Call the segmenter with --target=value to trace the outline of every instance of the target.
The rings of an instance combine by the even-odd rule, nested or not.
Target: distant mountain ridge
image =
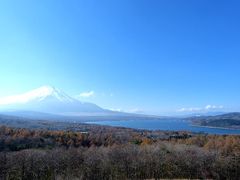
[[[95,104],[87,102],[82,102],[77,99],[72,97],[68,95],[64,92],[54,87],[48,86],[44,86],[22,94],[1,98],[0,99],[0,114],[4,115],[20,117],[33,119],[37,119],[69,121],[93,121],[116,120],[120,120],[149,119],[161,119],[167,117],[161,117],[157,116],[129,113],[113,111],[101,108],[101,107]]]
[[[207,116],[195,117],[191,117],[190,119],[194,125],[205,126],[215,127],[224,128],[240,129],[240,114],[239,112],[235,112],[233,113],[229,113],[221,115],[213,116]]]
[[[100,107],[95,104],[86,102],[82,102],[68,95],[64,92],[56,88],[49,86],[43,86],[23,94],[6,97],[0,99],[0,111],[31,111],[36,112],[56,114],[60,115],[66,114],[70,115],[73,114],[77,115],[78,114],[86,114],[90,113],[94,114],[98,114],[110,112],[109,110],[106,110]]]

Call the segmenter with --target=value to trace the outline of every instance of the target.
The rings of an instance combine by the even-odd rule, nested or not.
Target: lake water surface
[[[181,120],[172,120],[166,119],[168,120],[144,120],[116,121],[104,121],[92,122],[88,122],[89,124],[93,124],[106,125],[118,127],[124,127],[137,129],[156,130],[160,130],[179,131],[187,131],[198,132],[202,132],[210,134],[240,134],[240,130],[223,129],[215,128],[202,127],[192,126],[189,122]]]

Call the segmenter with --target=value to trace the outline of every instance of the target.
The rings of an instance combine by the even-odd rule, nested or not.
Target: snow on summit
[[[0,105],[19,104],[24,104],[33,101],[41,101],[49,97],[52,97],[62,102],[71,102],[75,100],[63,92],[53,87],[49,86],[43,86],[41,87],[28,92],[21,94],[10,96],[0,98]]]
[[[69,115],[89,114],[98,113],[104,113],[107,111],[100,107],[95,104],[86,102],[82,102],[69,96],[62,91],[56,88],[49,86],[42,86],[42,87],[29,91],[25,93],[6,97],[0,98],[0,110],[5,111],[26,111],[46,113],[54,114]]]

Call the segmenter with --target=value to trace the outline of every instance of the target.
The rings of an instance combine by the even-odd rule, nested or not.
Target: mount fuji
[[[56,88],[49,86],[44,86],[22,94],[11,96],[0,98],[0,111],[9,112],[14,112],[18,111],[25,112],[33,112],[46,113],[58,115],[72,115],[76,116],[83,115],[102,115],[107,113],[111,113],[112,111],[104,109],[92,103],[82,102],[68,95],[62,91]]]

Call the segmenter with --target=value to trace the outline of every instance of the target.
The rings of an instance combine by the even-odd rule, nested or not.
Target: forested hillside
[[[216,116],[210,116],[196,117],[190,118],[194,125],[205,126],[216,127],[223,128],[240,129],[240,113],[227,113],[229,114],[225,114]]]
[[[82,130],[79,126],[76,131],[72,130],[34,130],[18,128],[11,128],[4,126],[0,126],[0,179],[104,179],[149,179],[172,178],[194,178],[237,179],[240,177],[240,136],[229,136],[194,134],[183,132],[141,131],[130,129],[99,126],[83,125]]]

